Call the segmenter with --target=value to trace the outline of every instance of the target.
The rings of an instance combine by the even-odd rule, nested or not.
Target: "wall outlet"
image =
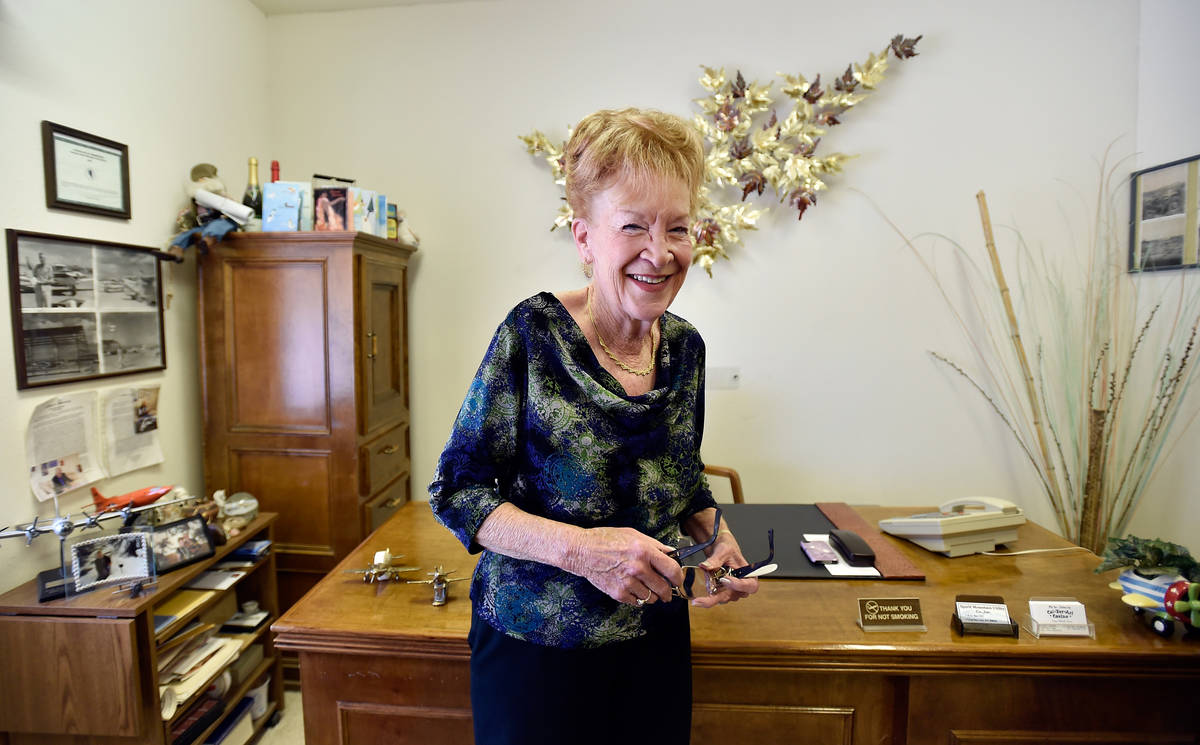
[[[740,386],[741,374],[739,367],[706,367],[706,389],[723,390],[736,389]]]

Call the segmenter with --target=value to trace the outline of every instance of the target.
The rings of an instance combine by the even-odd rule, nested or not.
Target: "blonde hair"
[[[653,110],[627,108],[620,110],[601,110],[584,117],[576,127],[564,149],[563,164],[566,180],[566,199],[574,214],[585,218],[593,195],[610,186],[615,179],[625,176],[641,186],[654,179],[666,177],[680,181],[688,187],[690,212],[694,214],[704,170],[704,152],[699,134],[690,123],[677,116]]]

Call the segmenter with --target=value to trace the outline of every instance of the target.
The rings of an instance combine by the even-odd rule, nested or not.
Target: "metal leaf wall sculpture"
[[[746,81],[739,69],[731,81],[723,69],[704,67],[699,83],[710,94],[695,101],[701,111],[692,118],[707,144],[705,178],[700,191],[699,208],[690,229],[696,246],[693,258],[711,277],[713,265],[718,258],[730,259],[729,249],[742,242],[742,231],[754,230],[768,207],[751,207],[750,196],[761,197],[769,190],[778,201],[795,210],[799,220],[817,201],[818,193],[828,188],[825,177],[840,172],[850,156],[840,153],[818,156],[822,138],[830,127],[840,125],[846,113],[869,95],[883,79],[888,67],[889,53],[901,60],[917,56],[915,48],[922,35],[911,39],[897,34],[879,54],[871,53],[863,64],[852,63],[828,86],[822,84],[820,73],[810,81],[805,76],[780,73],[783,95],[791,101],[791,111],[780,120],[772,94],[773,80],[764,85]],[[566,139],[556,144],[536,129],[531,134],[520,136],[530,154],[544,157],[557,184],[566,184],[561,162]],[[551,229],[568,226],[573,216],[564,198]]]

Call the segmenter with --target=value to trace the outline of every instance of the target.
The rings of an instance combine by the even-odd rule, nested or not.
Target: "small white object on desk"
[[[1084,605],[1073,598],[1030,598],[1029,603],[1029,630],[1035,637],[1048,636],[1080,636],[1089,637],[1094,636],[1094,625],[1088,622]]]
[[[1008,625],[1012,623],[1006,605],[999,603],[969,602],[956,601],[956,612],[960,620],[965,623],[974,623]]]

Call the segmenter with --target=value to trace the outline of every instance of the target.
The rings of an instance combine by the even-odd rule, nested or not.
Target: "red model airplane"
[[[127,506],[138,507],[149,505],[172,491],[176,487],[172,486],[164,486],[148,487],[115,497],[105,498],[94,486],[91,490],[92,496],[97,512],[102,512],[126,508]]]

